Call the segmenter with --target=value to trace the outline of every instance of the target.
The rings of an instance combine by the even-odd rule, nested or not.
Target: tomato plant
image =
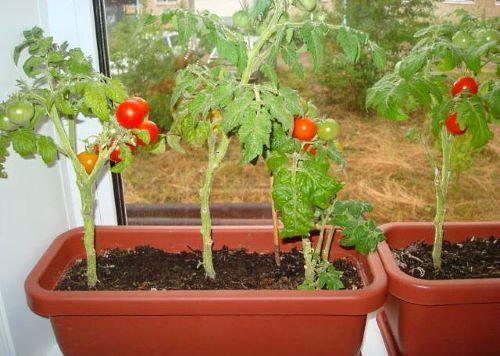
[[[232,17],[233,24],[238,27],[244,29],[246,29],[250,27],[250,20],[249,16],[248,11],[244,10],[240,10],[236,12],[235,12]]]
[[[208,13],[194,13],[183,10],[172,10],[163,14],[161,20],[172,25],[179,33],[179,44],[187,45],[195,34],[200,33],[210,46],[216,49],[219,58],[234,66],[230,71],[226,65],[203,66],[195,63],[177,73],[175,89],[171,97],[174,121],[166,139],[172,149],[183,152],[182,143],[195,147],[207,146],[208,160],[203,186],[200,192],[203,248],[202,263],[208,278],[215,278],[216,274],[213,266],[210,206],[210,194],[214,177],[226,154],[231,140],[237,139],[241,147],[243,163],[255,163],[260,159],[265,160],[272,179],[272,192],[275,216],[284,225],[279,234],[281,238],[302,237],[306,268],[305,281],[302,287],[308,289],[341,288],[339,274],[327,260],[334,233],[324,238],[327,225],[333,223],[346,229],[342,245],[355,247],[360,253],[370,253],[382,238],[374,223],[363,218],[363,214],[372,208],[359,202],[341,202],[336,196],[343,186],[332,172],[331,166],[343,169],[344,162],[334,139],[325,140],[316,136],[317,124],[324,121],[313,104],[301,99],[296,91],[279,83],[275,65],[278,55],[299,77],[304,78],[304,69],[298,55],[299,47],[309,50],[315,71],[323,59],[323,39],[327,33],[334,33],[347,57],[355,61],[360,47],[381,50],[365,34],[348,27],[329,24],[312,16],[301,22],[290,21],[288,11],[292,1],[284,0],[256,1],[248,13],[250,24],[259,30],[259,38],[250,46],[244,34],[227,27],[221,19]],[[294,0],[292,4],[306,11],[314,11],[317,1]],[[312,251],[310,234],[317,226],[321,226],[321,238]],[[246,27],[246,19],[240,11],[233,16],[233,22],[240,27]],[[264,78],[261,82],[252,79],[257,71],[263,72]],[[323,246],[328,252],[319,256]],[[326,129],[331,137],[334,128]]]
[[[122,150],[119,162],[110,169],[114,172],[121,172],[132,160],[132,147],[135,151],[135,134],[147,140],[148,133],[140,130],[130,130],[126,127],[138,127],[147,113],[147,103],[134,100],[126,100],[127,92],[121,83],[93,71],[90,59],[78,48],[69,49],[67,43],[61,44],[54,43],[52,37],[45,37],[41,29],[36,27],[23,33],[24,41],[14,49],[14,60],[17,65],[22,51],[27,53],[27,57],[22,67],[29,81],[19,81],[19,90],[5,102],[0,104],[0,112],[2,116],[0,123],[0,177],[6,177],[4,165],[8,147],[12,144],[13,150],[25,158],[39,155],[48,166],[61,156],[70,161],[76,176],[76,183],[80,193],[81,209],[85,230],[83,239],[87,257],[87,279],[89,287],[94,287],[98,280],[94,242],[94,226],[93,222],[94,196],[93,188],[99,174],[109,161],[111,153],[118,149]],[[76,117],[80,120],[86,117],[95,117],[100,119],[102,126],[101,132],[88,138],[82,138],[88,150],[77,154],[77,138]],[[48,119],[55,128],[55,140],[38,132],[39,123]],[[118,106],[116,116],[123,125],[112,119],[114,110]]]
[[[454,151],[468,152],[485,146],[494,137],[489,125],[500,121],[500,113],[492,107],[500,102],[500,82],[492,77],[479,84],[474,78],[488,65],[496,65],[498,74],[498,44],[496,38],[495,20],[480,20],[462,11],[458,23],[447,22],[430,26],[416,33],[418,42],[405,58],[395,67],[393,72],[387,74],[370,89],[367,98],[367,105],[376,108],[379,115],[397,121],[407,120],[409,111],[418,109],[427,111],[430,123],[430,133],[419,133],[420,138],[425,147],[426,154],[435,174],[436,204],[434,245],[432,255],[435,270],[441,269],[441,254],[448,187],[452,171],[451,160]],[[441,156],[435,157],[427,143],[429,134],[440,144]],[[465,140],[456,140],[457,135],[464,135]],[[474,34],[490,34],[474,38]],[[457,79],[457,72],[463,73],[461,77]],[[460,95],[465,89],[469,95]],[[446,62],[445,68],[441,65]]]

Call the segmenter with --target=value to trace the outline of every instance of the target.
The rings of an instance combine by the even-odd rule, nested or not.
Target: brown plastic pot
[[[379,245],[378,252],[388,275],[389,283],[389,294],[383,309],[377,314],[377,320],[389,354],[409,356],[418,355],[472,355],[477,356],[498,355],[500,348],[500,279],[423,280],[412,277],[400,270],[389,248],[404,248],[414,241],[422,240],[428,243],[433,243],[434,228],[432,223],[392,223],[381,226],[387,240]],[[468,223],[446,223],[444,229],[444,239],[453,242],[462,242],[472,236],[485,238],[500,235],[500,222],[472,222]]]
[[[99,291],[81,292],[53,291],[54,287],[61,275],[75,260],[84,256],[82,241],[83,229],[75,229],[62,234],[52,244],[27,278],[25,286],[29,305],[34,312],[50,318],[59,345],[64,355],[301,355],[359,355],[367,314],[379,308],[384,303],[387,279],[378,255],[374,253],[365,257],[339,247],[336,237],[332,257],[349,257],[358,267],[366,287],[357,291],[235,290],[213,291]],[[147,245],[173,252],[202,248],[199,227],[97,227],[96,232],[96,247],[98,251],[116,247],[124,249]],[[225,245],[232,249],[243,248],[258,252],[272,251],[272,227],[214,227],[213,232],[215,250]],[[297,247],[297,243],[287,243],[282,246],[284,251]]]

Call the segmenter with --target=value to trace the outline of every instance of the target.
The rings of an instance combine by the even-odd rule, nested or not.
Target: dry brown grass
[[[331,105],[325,101],[320,88],[311,88],[304,85],[299,89],[303,95],[316,101],[322,113],[339,121],[342,131],[340,138],[347,164],[345,173],[339,177],[347,183],[342,193],[343,198],[360,199],[372,202],[375,208],[372,217],[378,222],[431,220],[433,216],[434,196],[433,175],[420,144],[411,143],[404,135],[410,127],[420,125],[417,119],[401,124],[373,118],[364,118]],[[198,202],[198,192],[203,180],[203,172],[206,162],[205,150],[193,150],[186,156],[171,151],[159,156],[139,155],[131,168],[124,175],[125,199],[127,203],[143,203]],[[447,220],[500,220],[500,127],[495,130],[495,139],[481,152],[475,154],[473,162],[467,170],[453,176],[449,194]],[[228,155],[217,175],[212,193],[212,202],[270,202],[269,179],[262,161],[255,166],[239,164],[240,154],[237,143],[233,142]]]

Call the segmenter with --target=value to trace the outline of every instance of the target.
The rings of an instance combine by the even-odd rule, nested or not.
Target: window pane
[[[171,125],[170,98],[175,86],[175,76],[177,71],[196,61],[206,62],[217,60],[213,50],[194,40],[187,51],[176,45],[177,33],[159,24],[144,25],[144,18],[147,13],[160,14],[169,8],[190,7],[189,1],[164,0],[150,0],[141,8],[145,3],[133,0],[106,0],[107,31],[112,75],[121,79],[129,89],[131,95],[142,96],[150,105],[150,119],[158,124],[163,133],[167,133]],[[157,224],[178,223],[197,223],[199,192],[203,184],[205,168],[207,164],[207,148],[191,149],[185,147],[187,151],[185,155],[169,150],[162,155],[137,154],[131,167],[122,174],[123,188],[129,223],[153,223]],[[210,201],[216,205],[213,212],[216,222],[228,223],[226,217],[234,218],[259,219],[254,223],[262,223],[262,218],[270,219],[270,180],[263,162],[259,162],[255,165],[240,165],[241,154],[237,141],[232,143],[224,161],[216,174]],[[241,7],[238,1],[219,2],[211,1],[196,1],[190,5],[198,10],[209,9],[229,22],[232,14]],[[227,204],[245,204],[246,207],[232,206],[228,211]]]

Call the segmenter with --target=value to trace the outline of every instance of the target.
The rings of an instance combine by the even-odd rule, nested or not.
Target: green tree
[[[349,0],[345,2],[341,0],[332,0],[335,11],[329,12],[327,18],[330,23],[341,24],[346,19],[347,25],[367,33],[373,40],[385,50],[388,62],[394,64],[408,51],[415,42],[413,34],[433,21],[433,13],[436,0],[414,0],[410,1],[392,0]],[[335,42],[331,36],[327,36],[325,43],[325,56],[333,60],[325,61],[317,77],[323,86],[330,89],[332,99],[350,109],[361,111],[365,110],[366,90],[371,86],[385,73],[384,69],[377,68],[371,58],[369,51],[361,50],[359,60],[353,65],[342,54],[342,50]],[[347,8],[343,7],[347,2]]]

